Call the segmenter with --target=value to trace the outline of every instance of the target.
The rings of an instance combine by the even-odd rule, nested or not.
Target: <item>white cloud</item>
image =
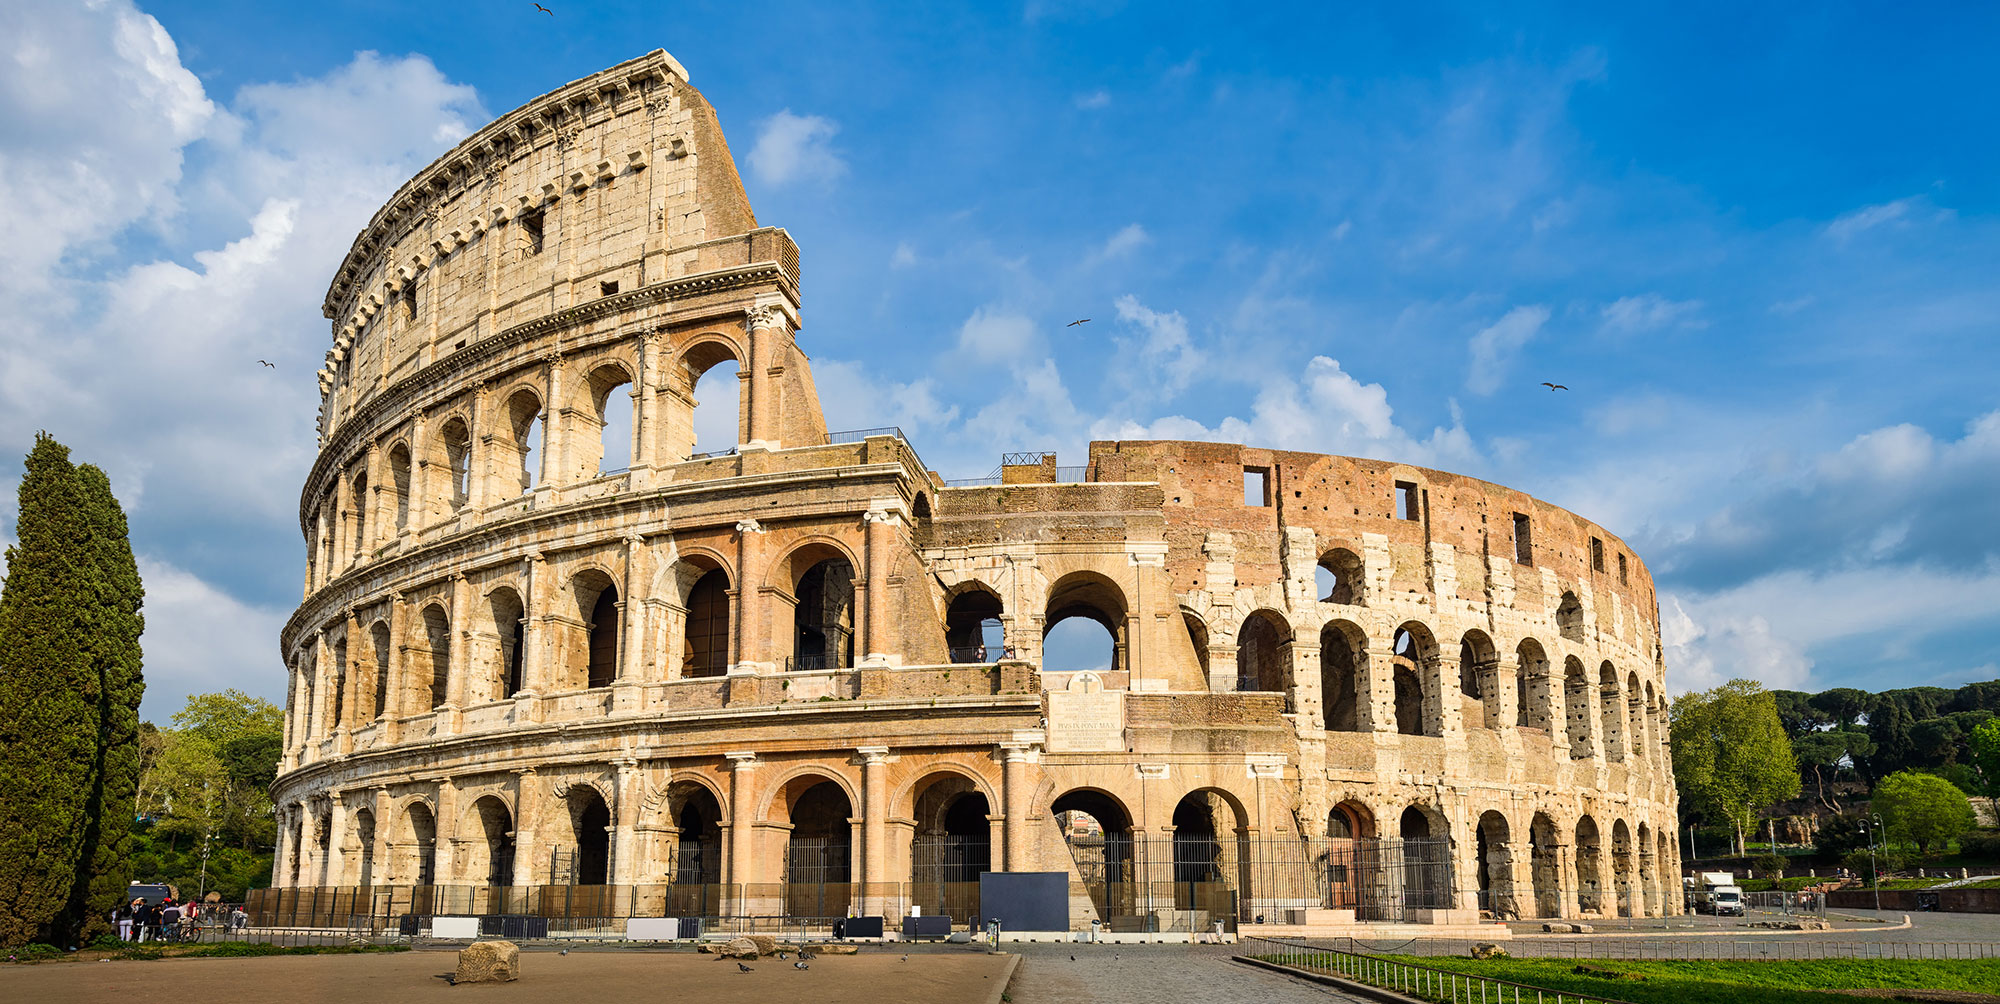
[[[814,115],[794,115],[788,107],[761,122],[749,156],[752,169],[759,180],[774,187],[802,179],[823,182],[846,173],[846,164],[834,150],[831,141],[840,128],[832,119]]]
[[[1100,88],[1090,92],[1078,95],[1072,100],[1076,108],[1084,110],[1092,110],[1104,108],[1111,103],[1111,96],[1107,90]]]
[[[1470,367],[1466,385],[1473,393],[1485,395],[1495,392],[1504,380],[1514,358],[1549,319],[1550,311],[1546,306],[1535,305],[1514,308],[1496,322],[1476,333],[1470,341]]]
[[[979,307],[961,326],[958,347],[980,362],[1019,365],[1039,356],[1042,340],[1035,322],[1026,316],[989,307]]]
[[[1119,360],[1113,367],[1114,377],[1129,388],[1161,400],[1172,397],[1186,388],[1205,362],[1205,357],[1190,341],[1186,319],[1178,312],[1157,313],[1127,294],[1115,301],[1119,319],[1145,333],[1139,341],[1118,338]]]
[[[1700,301],[1673,301],[1651,292],[1640,295],[1623,297],[1601,309],[1603,329],[1610,334],[1627,335],[1656,331],[1671,327],[1705,328],[1707,323],[1697,316],[1702,306]]]
[[[1093,265],[1124,258],[1152,241],[1150,235],[1141,224],[1133,223],[1127,225],[1108,238],[1103,246],[1094,251],[1087,259],[1087,263]]]
[[[1888,224],[1904,220],[1917,201],[1917,195],[1885,203],[1863,207],[1838,217],[1825,226],[1825,233],[1834,240],[1843,242],[1863,232]]]
[[[907,268],[918,264],[919,259],[913,247],[907,241],[902,241],[897,244],[890,258],[890,268],[895,269]]]
[[[284,705],[287,677],[277,649],[277,636],[290,610],[282,608],[248,604],[188,572],[158,558],[142,555],[137,564],[146,590],[142,644],[147,691],[145,702],[148,717],[159,719],[179,709],[189,695],[235,688]]]
[[[873,428],[896,425],[912,436],[945,429],[958,418],[959,408],[939,401],[934,380],[928,377],[909,382],[883,379],[869,372],[864,362],[822,359],[813,361],[814,382],[829,429]]]
[[[1764,617],[1725,609],[1699,608],[1701,619],[1689,613],[1678,596],[1663,597],[1661,630],[1668,691],[1673,694],[1710,689],[1732,679],[1753,679],[1772,689],[1798,689],[1805,686],[1812,663],[1795,642],[1774,637]]]

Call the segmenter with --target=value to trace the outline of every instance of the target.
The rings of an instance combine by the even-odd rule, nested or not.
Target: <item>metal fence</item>
[[[875,436],[890,436],[907,441],[907,438],[899,427],[891,426],[865,429],[828,432],[826,441],[828,445],[858,443]]]
[[[1576,960],[1649,961],[1871,960],[2000,958],[2000,942],[1893,941],[1873,937],[1867,931],[1838,940],[1782,935],[1722,937],[1710,935],[1645,937],[1517,938],[1499,944],[1513,957]],[[1320,941],[1350,952],[1439,957],[1466,957],[1483,939],[1431,938],[1381,940],[1343,938]]]
[[[1395,959],[1286,940],[1249,938],[1243,940],[1249,951],[1278,964],[1301,971],[1335,977],[1423,999],[1458,1004],[1566,1004],[1570,1002],[1599,1002],[1623,1004],[1615,999],[1533,986],[1494,978],[1459,973]]]

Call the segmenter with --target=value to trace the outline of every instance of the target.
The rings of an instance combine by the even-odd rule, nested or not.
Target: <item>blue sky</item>
[[[418,5],[95,2],[13,4],[0,79],[0,305],[0,455],[20,457],[43,427],[110,472],[128,505],[149,588],[147,715],[162,719],[190,692],[232,686],[282,699],[275,633],[300,591],[297,491],[313,451],[314,370],[330,338],[316,305],[347,242],[394,186],[481,123],[543,91],[658,46],[673,52],[718,110],[761,222],[787,227],[804,249],[806,346],[835,428],[899,424],[947,477],[984,475],[1002,450],[1050,448],[1079,463],[1091,438],[1199,438],[1403,459],[1501,481],[1591,516],[1627,538],[1657,575],[1674,689],[1750,675],[1777,687],[1885,687],[2000,677],[2000,390],[1998,91],[1986,62],[2000,7],[1817,8],[1398,5],[1388,8],[1060,3],[973,6],[647,3]],[[16,461],[0,469],[0,538],[11,540]]]

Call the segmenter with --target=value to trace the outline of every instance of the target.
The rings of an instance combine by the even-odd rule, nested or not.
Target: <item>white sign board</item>
[[[1094,673],[1084,672],[1072,677],[1067,690],[1048,694],[1049,710],[1046,749],[1050,752],[1122,752],[1126,750],[1123,734],[1123,692],[1102,690],[1101,679]]]

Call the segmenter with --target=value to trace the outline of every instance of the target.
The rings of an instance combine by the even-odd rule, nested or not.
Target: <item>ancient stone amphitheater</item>
[[[281,633],[290,686],[275,886],[260,906],[294,924],[413,913],[537,914],[570,924],[631,916],[750,918],[939,915],[976,923],[982,872],[1067,872],[1072,926],[1167,933],[1262,923],[1263,930],[1680,912],[1656,599],[1646,569],[1618,538],[1579,516],[1495,484],[1396,463],[1198,442],[1098,442],[1079,469],[1044,453],[1010,454],[990,479],[944,482],[897,429],[828,432],[800,340],[801,261],[794,243],[753,216],[715,113],[670,55],[657,51],[547,93],[480,130],[401,187],[355,240],[323,302],[335,336],[321,376],[320,452],[301,496],[305,598]],[[1046,638],[1067,623],[1102,637],[1100,657],[1044,659]],[[736,415],[735,447],[696,454],[697,407]],[[698,403],[695,384],[719,364],[737,377]]]

